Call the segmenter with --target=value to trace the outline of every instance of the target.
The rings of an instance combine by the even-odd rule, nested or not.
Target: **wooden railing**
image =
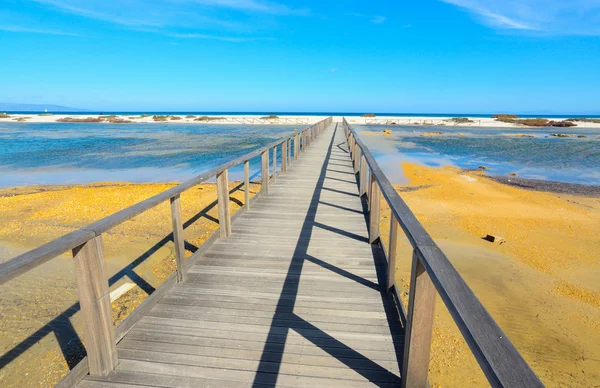
[[[267,194],[270,180],[275,179],[277,166],[277,148],[281,146],[282,173],[286,172],[289,164],[298,157],[327,126],[333,120],[329,118],[315,124],[308,128],[285,137],[213,169],[159,194],[43,245],[8,261],[0,264],[0,285],[9,281],[68,251],[72,250],[80,305],[83,318],[83,331],[87,356],[61,384],[68,387],[88,373],[93,376],[106,377],[118,364],[116,345],[139,319],[148,311],[173,284],[185,281],[187,268],[205,247],[201,247],[189,260],[185,261],[182,215],[180,197],[182,193],[211,178],[216,176],[218,200],[219,229],[213,238],[230,236],[232,219],[229,206],[228,169],[244,163],[244,176],[245,198],[244,206],[238,213],[248,210],[250,206],[249,184],[250,174],[249,164],[251,159],[261,155],[262,159],[262,192]],[[170,200],[177,271],[157,289],[115,329],[111,317],[111,306],[108,281],[105,266],[102,235],[114,227],[160,204]],[[273,176],[269,171],[269,153],[273,151]],[[213,241],[212,237],[204,245]],[[295,150],[292,154],[292,143]]]
[[[540,381],[441,250],[429,235],[391,184],[368,149],[345,118],[343,124],[355,169],[359,176],[360,193],[368,197],[369,219],[369,239],[371,243],[381,242],[379,229],[380,219],[380,197],[386,201],[391,211],[390,237],[387,251],[388,269],[388,289],[393,292],[399,309],[406,318],[405,327],[405,344],[402,369],[402,386],[413,388],[427,387],[436,291],[442,299],[491,385],[495,387],[544,387]],[[397,253],[398,226],[402,228],[413,249],[408,307],[406,313],[399,297],[395,276],[396,261],[400,259]]]

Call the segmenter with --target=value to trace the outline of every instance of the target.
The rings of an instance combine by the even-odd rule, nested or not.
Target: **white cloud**
[[[334,73],[338,71],[340,69],[336,67],[337,68],[331,68],[330,71],[332,73]]]
[[[257,0],[29,0],[53,10],[112,24],[125,29],[141,32],[155,33],[182,39],[207,39],[234,42],[253,40],[252,38],[231,36],[240,33],[247,36],[250,32],[263,29],[267,26],[273,24],[271,19],[278,17],[308,15],[309,9],[295,9],[273,1]]]
[[[89,18],[126,26],[162,27],[176,25],[196,25],[201,24],[218,25],[224,27],[234,27],[237,23],[231,22],[227,11],[240,12],[247,14],[304,15],[310,11],[293,9],[278,3],[262,2],[251,0],[115,0],[32,0],[38,3],[50,6],[62,11]]]
[[[562,35],[600,35],[600,0],[440,0],[442,1],[463,8],[471,13],[484,24],[499,29],[528,31],[541,34]]]
[[[20,26],[12,25],[0,25],[0,30],[9,32],[22,33],[30,33],[51,35],[55,35],[72,36],[77,37],[82,36],[79,34],[65,31],[50,29],[36,28],[32,28]]]

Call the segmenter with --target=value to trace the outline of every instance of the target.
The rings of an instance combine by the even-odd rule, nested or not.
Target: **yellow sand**
[[[171,188],[176,184],[148,184],[102,183],[98,184],[75,186],[27,187],[0,190],[0,244],[18,248],[30,249],[35,247]],[[66,254],[38,268],[39,276],[43,277],[48,265],[58,269],[59,274],[64,271],[64,284],[57,285],[73,296],[65,301],[57,301],[41,292],[19,298],[15,307],[11,303],[10,296],[18,292],[27,280],[25,275],[1,286],[8,293],[0,299],[0,315],[6,317],[0,323],[0,347],[8,351],[39,328],[64,311],[66,307],[76,301],[76,292],[73,288],[72,262]],[[170,208],[168,201],[112,229],[103,235],[109,277],[148,252],[160,241],[172,232]],[[0,385],[10,387],[52,387],[69,369],[52,333],[0,370]],[[217,228],[218,209],[215,202],[217,197],[215,184],[202,184],[183,193],[181,197],[184,222],[195,218],[194,222],[185,229],[184,234],[187,243],[199,247]],[[148,258],[135,268],[135,272],[153,287],[158,287],[175,269],[173,244],[169,241],[151,253]],[[148,296],[140,287],[135,287],[112,304],[114,324],[118,324]],[[243,186],[232,194],[230,203],[232,214],[239,208],[244,199]],[[81,336],[81,323],[77,313],[71,321]],[[251,185],[252,196],[261,186]],[[27,283],[27,288],[40,289]],[[231,183],[231,190],[240,183]],[[190,256],[192,252],[188,250],[185,255]],[[132,281],[125,276],[124,281]],[[206,213],[201,212],[209,207]],[[119,283],[110,288],[116,288]]]
[[[597,385],[600,380],[600,213],[600,199],[530,191],[504,185],[488,179],[480,172],[466,172],[456,168],[430,168],[407,163],[402,165],[411,187],[419,188],[408,192],[404,186],[397,186],[398,191],[459,271],[476,294],[545,384],[551,386],[587,387]],[[438,299],[430,373],[433,386],[459,386],[486,385],[486,381],[442,303]],[[406,259],[398,265],[397,280],[406,300],[411,260]],[[500,245],[482,240],[488,234],[504,237],[507,243]],[[403,257],[410,257],[408,242],[402,243]],[[381,226],[388,229],[389,219],[384,219]],[[384,204],[384,217],[390,217]]]
[[[397,188],[416,214],[506,333],[547,386],[589,387],[600,381],[600,258],[600,241],[596,232],[600,223],[600,200],[522,190],[497,183],[476,172],[466,172],[452,168],[436,169],[406,163],[403,167],[412,187],[426,187],[407,192],[402,185]],[[34,247],[167,189],[174,184],[97,184],[83,186],[41,187],[0,190],[0,240],[25,248]],[[430,378],[433,386],[484,386],[486,381],[442,303],[437,301]],[[113,272],[140,255],[171,231],[169,204],[164,204],[115,228],[105,235],[107,263]],[[52,386],[67,370],[65,360],[55,343],[46,339],[0,371],[0,381],[7,386]],[[139,271],[154,286],[158,286],[174,269],[172,243],[157,251]],[[186,192],[182,197],[184,219],[189,219],[216,199],[215,185],[205,184]],[[144,299],[146,293],[136,288],[113,304],[113,319],[119,322]],[[186,229],[186,241],[198,246],[219,226],[205,216]],[[403,259],[398,264],[397,281],[406,302],[410,267],[410,248],[404,240],[401,246]],[[14,332],[9,322],[3,321],[1,343],[6,350],[29,333]],[[52,302],[39,299],[45,309],[40,326],[63,307],[44,304]],[[481,240],[488,233],[506,238],[506,244],[498,245]],[[385,234],[389,224],[389,212],[384,207],[382,229]],[[25,310],[21,319],[13,324],[18,327],[33,319]],[[218,208],[214,207],[206,214],[216,218]],[[39,360],[33,368],[25,366],[32,359]],[[243,193],[238,191],[232,196],[243,201]],[[232,200],[232,212],[240,207]]]

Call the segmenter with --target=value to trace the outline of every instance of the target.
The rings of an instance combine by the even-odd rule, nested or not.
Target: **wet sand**
[[[546,386],[588,387],[597,385],[600,380],[600,237],[597,232],[600,224],[600,198],[569,194],[534,191],[503,184],[487,177],[481,172],[462,170],[454,167],[432,168],[406,163],[401,166],[410,183],[396,186],[404,199],[540,378]],[[430,380],[433,387],[474,386],[487,386],[486,380],[443,304],[438,297],[430,373]],[[402,296],[406,303],[410,276],[410,247],[405,239],[401,243],[403,260],[398,264],[397,282],[404,291]],[[389,228],[389,209],[384,205],[382,227],[385,241]],[[505,244],[494,244],[483,239],[488,233],[506,238]]]
[[[0,347],[2,351],[0,358],[0,387],[53,387],[84,355],[81,340],[81,322],[76,303],[78,299],[71,256],[67,254],[56,258],[0,287]],[[24,187],[0,190],[0,260],[4,261],[35,247],[170,188],[176,184],[99,183],[90,185],[66,186]],[[105,254],[111,292],[127,282],[136,286],[113,302],[113,322],[118,324],[175,270],[173,243],[167,237],[172,231],[169,203],[164,203],[116,227],[104,234]],[[218,210],[215,203],[217,197],[215,184],[201,184],[181,194],[183,219],[189,223],[184,232],[188,258],[217,228]],[[230,196],[232,213],[242,205],[244,194],[241,188]],[[251,185],[251,196],[260,189],[260,185]],[[239,186],[238,182],[230,184],[230,189]]]

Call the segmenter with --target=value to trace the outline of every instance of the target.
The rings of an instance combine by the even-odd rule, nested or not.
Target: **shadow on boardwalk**
[[[294,306],[299,290],[299,281],[304,264],[308,261],[380,293],[395,350],[396,358],[400,369],[403,347],[403,332],[397,311],[393,304],[393,300],[386,290],[386,260],[379,244],[372,245],[373,259],[377,274],[377,284],[310,255],[308,251],[310,240],[300,238],[295,248],[271,325],[253,384],[253,387],[276,386],[285,348],[285,341],[291,329],[377,386],[391,386],[400,384],[400,377],[386,369],[294,313]],[[338,166],[348,167],[349,161],[346,143],[334,144],[336,137],[334,133],[328,148],[309,207],[299,236],[310,236],[315,228],[327,230],[348,238],[368,243],[367,239],[350,232],[316,222],[316,208],[321,205],[333,206],[349,212],[356,212],[356,210],[340,207],[321,200],[323,190],[330,191],[351,196],[359,195],[325,187],[325,179],[338,179],[327,177],[328,168],[334,152],[342,158],[337,161],[345,161],[347,164],[334,164]],[[362,203],[365,222],[368,222],[365,199]],[[346,183],[356,183],[356,178],[353,182],[347,179]],[[285,327],[283,336],[280,330]],[[336,171],[340,173],[349,174],[342,171]]]

